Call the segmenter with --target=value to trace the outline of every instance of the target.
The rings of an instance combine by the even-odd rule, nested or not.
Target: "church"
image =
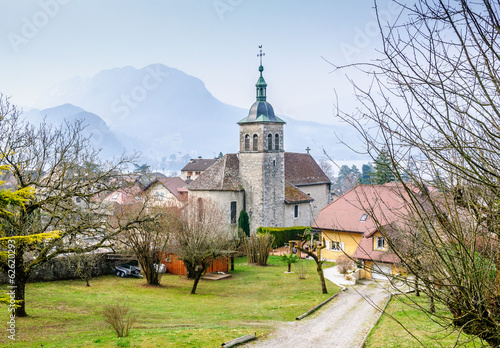
[[[271,227],[311,226],[320,210],[330,202],[330,180],[309,153],[290,153],[284,151],[284,121],[275,115],[273,108],[267,101],[266,89],[267,85],[263,76],[262,58],[259,68],[260,75],[256,84],[256,100],[249,110],[248,116],[239,121],[239,152],[225,155],[209,167],[195,180],[187,186],[190,197],[202,205],[203,200],[209,199],[219,204],[222,209],[227,223],[237,224],[239,212],[246,210],[250,218],[250,230],[254,231],[260,226]]]

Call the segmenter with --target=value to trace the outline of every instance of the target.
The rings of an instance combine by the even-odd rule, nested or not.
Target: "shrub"
[[[124,305],[116,304],[114,305],[108,305],[104,307],[103,314],[105,318],[105,322],[109,324],[113,329],[116,333],[118,337],[128,337],[129,332],[136,320],[136,316],[130,313],[130,308]]]
[[[274,246],[279,247],[283,246],[291,240],[295,240],[299,239],[299,235],[305,234],[303,233],[309,227],[299,226],[294,227],[275,228],[269,227],[259,227],[257,230],[257,234],[262,234],[267,233],[274,236]]]
[[[249,217],[247,212],[243,210],[240,213],[238,220],[238,228],[242,230],[247,237],[251,236],[250,235],[250,232]]]
[[[263,234],[253,235],[244,239],[243,246],[248,259],[248,263],[253,263],[262,266],[266,265],[269,254],[272,249],[274,238],[271,234]]]
[[[291,273],[291,264],[297,262],[299,258],[298,257],[296,254],[283,254],[281,257],[281,261],[287,263],[288,267],[288,272]]]
[[[336,261],[339,273],[344,274],[344,275],[355,268],[355,264],[351,259],[344,255],[339,257]]]
[[[298,278],[302,280],[306,279],[308,271],[307,267],[302,263],[300,263],[297,267],[297,272]]]

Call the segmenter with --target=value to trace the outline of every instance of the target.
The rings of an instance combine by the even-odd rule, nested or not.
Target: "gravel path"
[[[274,348],[283,347],[306,348],[313,347],[317,348],[324,347],[332,348],[337,347],[360,347],[366,335],[374,325],[379,315],[379,309],[384,307],[389,298],[389,294],[377,282],[364,282],[354,286],[350,286],[348,290],[340,293],[332,301],[308,318],[298,321],[285,323],[273,333],[245,346],[254,348],[259,347],[270,347]]]

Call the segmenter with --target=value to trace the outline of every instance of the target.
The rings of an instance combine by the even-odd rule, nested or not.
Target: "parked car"
[[[129,264],[122,264],[115,267],[115,271],[117,276],[123,277],[130,276],[141,277],[140,271],[139,267]]]

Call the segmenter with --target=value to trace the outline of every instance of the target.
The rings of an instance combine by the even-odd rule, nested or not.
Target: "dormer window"
[[[258,151],[258,136],[259,135],[255,134],[253,136],[253,151]]]
[[[376,240],[376,249],[383,250],[387,249],[386,248],[385,238],[383,237],[377,237]]]
[[[367,220],[368,215],[367,214],[363,214],[360,219],[360,221],[364,222],[365,221]]]

